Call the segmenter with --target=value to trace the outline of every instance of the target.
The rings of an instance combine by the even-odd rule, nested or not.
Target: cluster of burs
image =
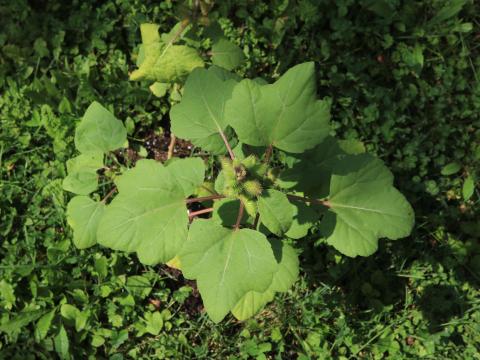
[[[254,216],[257,212],[257,197],[261,194],[263,189],[262,184],[266,179],[268,167],[265,163],[259,161],[253,154],[242,160],[225,158],[221,158],[222,173],[224,178],[223,193],[226,197],[231,198],[238,199],[243,202],[246,211],[250,216]]]

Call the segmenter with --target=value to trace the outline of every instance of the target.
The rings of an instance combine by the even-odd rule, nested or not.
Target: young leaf
[[[69,174],[82,171],[89,172],[95,172],[99,169],[103,167],[103,160],[104,154],[99,151],[95,151],[91,152],[86,152],[68,160],[66,163],[67,171]]]
[[[270,286],[273,276],[278,267],[271,245],[263,234],[250,229],[230,230],[210,220],[196,219],[190,227],[188,239],[181,251],[180,256],[184,276],[189,279],[196,279],[207,313],[214,322],[220,322],[225,316],[247,292],[254,291],[263,292]]]
[[[68,336],[65,329],[63,325],[61,325],[60,329],[57,335],[56,335],[54,339],[54,343],[55,349],[60,359],[68,359],[70,358],[69,353],[69,341]]]
[[[161,313],[157,311],[156,311],[152,313],[149,312],[145,313],[146,331],[151,334],[154,335],[158,335],[163,327],[163,319]]]
[[[175,37],[169,38],[167,42],[163,41],[158,32],[159,25],[153,24],[141,24],[140,28],[141,32],[143,49],[143,58],[137,70],[133,71],[130,75],[130,80],[148,80],[167,83],[180,80],[190,73],[194,69],[198,67],[203,67],[204,63],[194,48],[183,45],[173,45]]]
[[[87,195],[94,191],[98,188],[98,179],[97,170],[103,167],[103,152],[87,152],[66,161],[68,176],[63,181],[62,185],[64,190],[72,192],[78,195]]]
[[[73,230],[73,241],[76,247],[80,249],[84,249],[96,244],[96,234],[99,222],[105,209],[105,204],[102,202],[96,202],[86,196],[76,196],[69,201],[67,208],[67,221]]]
[[[225,72],[218,71],[216,67],[212,67],[207,70],[203,69],[197,69],[192,72],[188,78],[185,85],[182,101],[178,104],[172,107],[170,113],[172,132],[177,136],[181,138],[188,139],[195,145],[200,147],[215,154],[223,154],[227,151],[221,136],[226,133],[227,125],[224,114],[226,101],[230,96],[231,92],[236,82],[233,77],[225,78]]]
[[[70,174],[63,180],[62,185],[63,189],[78,195],[87,195],[95,191],[98,187],[98,176],[96,172],[81,171]]]
[[[347,256],[354,257],[358,255],[367,256],[375,252],[378,245],[378,238],[385,237],[395,240],[409,235],[414,222],[414,215],[413,210],[403,195],[393,187],[393,176],[380,160],[368,154],[348,155],[340,159],[333,168],[330,184],[330,193],[328,201],[329,210],[324,217],[321,224],[321,231],[326,236],[328,243]]]
[[[291,225],[294,213],[294,207],[290,203],[286,195],[278,190],[268,189],[262,193],[258,200],[258,209],[261,222],[273,233],[279,236],[287,232]]]
[[[116,182],[119,193],[107,207],[99,224],[97,234],[97,243],[110,248],[130,252],[136,251],[141,262],[148,265],[167,262],[175,256],[186,238],[187,232],[188,216],[185,204],[185,191],[181,186],[179,181],[160,163],[150,160],[140,160],[135,168],[127,170]]]
[[[271,242],[278,264],[278,270],[275,272],[272,283],[266,291],[262,292],[251,291],[244,295],[240,301],[235,306],[232,310],[232,314],[239,320],[244,320],[253,316],[261,310],[268,302],[272,301],[276,292],[286,292],[291,287],[298,277],[299,269],[299,261],[295,250],[284,241],[278,240],[272,240]]]
[[[224,38],[221,38],[215,42],[212,47],[212,62],[213,64],[224,68],[228,70],[232,70],[240,66],[244,60],[245,57],[241,49],[235,44],[231,42]]]
[[[81,121],[77,126],[75,134],[75,145],[78,150],[83,153],[92,152],[101,152],[106,153],[120,148],[125,144],[127,135],[126,130],[122,122],[114,117],[115,116],[97,102],[95,100],[87,109]]]
[[[51,324],[56,312],[56,310],[52,310],[41,317],[38,321],[35,328],[35,338],[37,342],[39,342],[45,338],[51,326]]]
[[[456,173],[461,170],[461,166],[459,163],[455,162],[450,162],[452,163],[449,163],[442,168],[441,173],[442,175],[447,176],[452,175]]]
[[[470,174],[465,180],[462,189],[462,194],[465,201],[467,201],[470,199],[474,192],[475,188],[475,184],[473,175]]]
[[[273,84],[261,85],[256,81],[245,79],[235,86],[230,100],[227,101],[225,112],[226,122],[233,127],[238,136],[240,141],[253,146],[267,146],[272,145],[280,149],[295,153],[299,153],[320,143],[328,134],[330,130],[329,124],[330,114],[328,100],[316,100],[316,85],[313,62],[298,65],[290,69],[278,80]]]
[[[164,96],[166,93],[169,87],[169,84],[167,83],[155,82],[149,88],[150,90],[155,96],[160,98]]]

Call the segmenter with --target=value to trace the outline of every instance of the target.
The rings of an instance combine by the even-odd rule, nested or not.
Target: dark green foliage
[[[480,310],[478,304],[480,277],[478,186],[480,154],[480,100],[478,29],[480,9],[476,0],[378,1],[218,1],[208,16],[217,20],[226,38],[241,46],[247,62],[238,70],[241,75],[274,79],[294,64],[315,60],[320,96],[331,96],[332,121],[337,137],[364,140],[368,151],[376,152],[395,173],[397,187],[407,194],[417,213],[417,226],[412,238],[398,242],[381,242],[379,251],[370,258],[347,259],[318,239],[317,245],[301,249],[305,265],[295,289],[278,297],[259,317],[240,324],[232,319],[220,325],[213,325],[201,311],[197,291],[170,269],[141,267],[132,257],[96,248],[81,251],[74,248],[64,215],[67,200],[61,183],[66,174],[65,160],[73,156],[73,129],[90,102],[100,99],[106,107],[114,105],[116,117],[124,119],[133,149],[153,157],[164,151],[160,127],[168,131],[169,98],[155,98],[144,84],[128,82],[128,72],[135,69],[136,47],[140,42],[138,25],[147,21],[161,24],[160,32],[167,32],[189,9],[166,2],[119,1],[34,1],[7,1],[0,3],[0,270],[0,359],[49,359],[70,353],[77,358],[276,358],[406,358],[471,359],[479,355]],[[214,29],[200,27],[188,41],[207,53],[213,44],[201,37]],[[470,197],[465,196],[464,183],[471,178],[476,187]],[[455,173],[444,169],[453,162],[461,166]],[[175,87],[168,94],[175,101]]]

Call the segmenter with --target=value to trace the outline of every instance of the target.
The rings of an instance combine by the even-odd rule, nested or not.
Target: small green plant
[[[393,187],[393,176],[380,160],[364,152],[362,145],[351,141],[337,141],[329,136],[329,100],[317,100],[313,63],[304,63],[291,68],[272,85],[260,80],[240,79],[235,75],[217,66],[194,69],[187,79],[182,100],[171,108],[170,114],[173,133],[216,157],[217,161],[210,170],[216,177],[214,187],[205,182],[206,165],[202,157],[171,159],[164,164],[148,159],[139,160],[134,167],[125,168],[111,152],[126,145],[126,133],[122,123],[98,103],[91,104],[76,130],[75,143],[81,154],[67,163],[68,174],[63,187],[78,194],[68,205],[68,221],[74,231],[74,242],[80,249],[98,243],[112,249],[136,253],[142,263],[152,265],[169,262],[180,268],[186,278],[196,280],[207,312],[213,321],[220,322],[230,311],[239,319],[245,319],[257,313],[278,292],[287,291],[297,278],[299,266],[293,240],[304,238],[319,220],[319,234],[340,252],[351,257],[370,255],[376,251],[379,238],[399,239],[410,234],[414,219],[413,210],[400,192]],[[105,182],[114,181],[115,187],[104,200],[93,200],[87,195],[97,189],[98,172],[102,168]],[[200,210],[189,212],[187,206],[193,203],[208,204]],[[104,154],[116,160],[103,166]],[[107,206],[105,201],[116,189],[118,193]],[[209,213],[211,218],[197,218]],[[215,201],[209,208],[208,201]]]

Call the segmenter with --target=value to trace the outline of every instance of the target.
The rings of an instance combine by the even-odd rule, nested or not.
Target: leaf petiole
[[[310,203],[322,205],[327,207],[331,207],[331,206],[328,200],[313,199],[305,197],[295,195],[291,194],[287,194],[288,199],[293,200],[301,201]]]
[[[117,188],[115,187],[113,187],[106,195],[101,201],[101,202],[106,203],[107,200],[113,195],[116,190],[117,192]]]
[[[208,213],[213,211],[214,210],[212,206],[211,208],[202,209],[197,211],[191,212],[189,212],[189,218],[192,219],[194,217],[199,215]]]
[[[195,198],[191,198],[185,199],[185,201],[187,204],[197,202],[201,202],[211,200],[213,200],[225,198],[225,196],[220,194],[216,194],[218,195],[213,195],[202,197]]]
[[[234,226],[234,229],[237,230],[239,229],[241,221],[243,217],[244,209],[244,205],[243,201],[240,200],[239,210],[237,218],[236,223]]]

